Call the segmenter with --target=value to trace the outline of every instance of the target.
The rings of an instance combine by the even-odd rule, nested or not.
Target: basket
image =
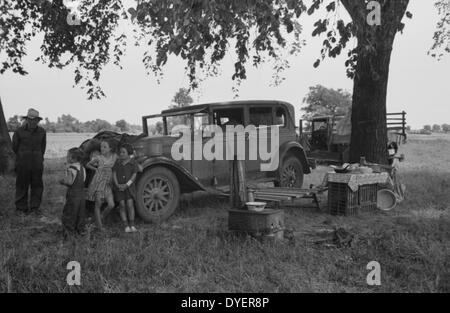
[[[378,185],[376,184],[360,185],[357,191],[352,191],[346,183],[329,182],[328,197],[328,206],[330,214],[335,215],[355,215],[359,213],[359,211],[369,211],[376,210],[377,206],[377,197]]]

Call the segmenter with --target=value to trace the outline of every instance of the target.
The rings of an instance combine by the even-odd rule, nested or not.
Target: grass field
[[[400,148],[407,158],[400,166],[401,181],[407,185],[406,200],[392,212],[365,213],[352,217],[335,217],[305,206],[311,206],[310,202],[302,202],[302,206],[285,209],[287,227],[295,234],[291,239],[276,243],[263,243],[250,237],[236,236],[227,231],[227,201],[202,196],[179,209],[173,217],[161,224],[138,224],[139,234],[124,234],[120,223],[111,218],[105,234],[92,233],[75,244],[62,243],[58,224],[45,223],[32,217],[17,217],[13,205],[14,178],[0,178],[0,292],[313,292],[450,292],[450,166],[450,137],[411,136],[409,143]],[[62,210],[64,189],[56,183],[62,172],[64,162],[60,159],[46,159],[43,211],[50,220],[59,218]],[[354,236],[351,246],[340,248],[314,244],[303,234],[324,227],[342,227]],[[81,287],[69,287],[66,283],[66,264],[73,260],[81,262]],[[374,260],[381,264],[381,286],[366,285],[367,264]],[[305,184],[320,182],[327,168],[321,168],[307,177]],[[66,150],[55,144],[55,151]]]

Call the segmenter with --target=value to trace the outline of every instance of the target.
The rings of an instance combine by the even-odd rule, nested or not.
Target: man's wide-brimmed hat
[[[29,119],[36,119],[41,120],[43,119],[39,116],[39,112],[37,110],[33,109],[29,109],[27,114],[26,116],[22,116],[22,118]]]

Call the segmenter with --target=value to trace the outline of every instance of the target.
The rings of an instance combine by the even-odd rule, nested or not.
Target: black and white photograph
[[[450,293],[450,0],[0,0],[0,293],[142,293],[174,312],[213,311],[277,311],[282,302],[301,301],[298,293]]]

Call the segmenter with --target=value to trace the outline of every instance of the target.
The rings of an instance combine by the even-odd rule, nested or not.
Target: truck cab
[[[351,135],[351,117],[350,112],[346,115],[318,115],[309,120],[300,120],[299,127],[299,134],[304,147],[305,147],[308,158],[318,163],[329,164],[340,164],[349,162],[349,151]],[[398,146],[402,143],[406,142],[406,111],[398,113],[387,113],[387,125],[388,135],[387,142],[389,154],[393,148],[397,152]]]

